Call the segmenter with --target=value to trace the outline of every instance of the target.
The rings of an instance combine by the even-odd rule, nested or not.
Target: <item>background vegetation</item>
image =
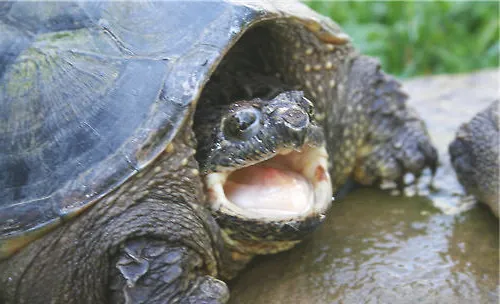
[[[307,1],[309,6],[324,15],[330,16],[334,20],[352,37],[355,45],[365,53],[380,58],[385,71],[403,77],[425,74],[454,73],[467,72],[499,65],[500,46],[499,37],[499,2],[420,1],[416,2],[359,2],[329,1]]]

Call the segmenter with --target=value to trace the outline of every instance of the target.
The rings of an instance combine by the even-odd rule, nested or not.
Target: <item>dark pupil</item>
[[[238,113],[235,118],[238,128],[240,131],[244,131],[254,123],[256,119],[256,115],[254,113],[244,112],[242,113]]]

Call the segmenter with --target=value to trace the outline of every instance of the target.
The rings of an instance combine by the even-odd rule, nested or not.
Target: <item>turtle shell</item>
[[[228,50],[248,28],[261,21],[280,18],[294,18],[322,35],[339,31],[336,26],[299,3],[271,4],[263,1],[245,2],[142,2],[22,3],[0,3],[0,171],[0,259],[8,256],[26,243],[65,220],[74,216],[119,186],[154,160],[166,147],[186,120],[192,119],[192,111],[205,83]]]

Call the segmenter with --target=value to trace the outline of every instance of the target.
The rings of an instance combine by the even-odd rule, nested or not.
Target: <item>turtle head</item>
[[[322,220],[332,200],[332,191],[330,177],[328,173],[328,155],[325,148],[323,129],[314,120],[314,105],[299,91],[286,91],[271,99],[256,98],[238,101],[230,104],[207,107],[199,106],[195,117],[195,131],[198,142],[197,157],[204,180],[210,207],[223,231],[226,241],[239,252],[251,254],[263,254],[287,249],[311,232]]]
[[[210,110],[203,110],[197,117],[198,150],[197,157],[202,172],[206,174],[216,172],[228,172],[260,163],[273,157],[278,154],[285,154],[294,150],[299,151],[308,146],[310,147],[322,145],[324,140],[323,131],[314,121],[314,105],[304,97],[302,92],[296,91],[288,91],[281,94],[270,100],[257,98],[235,102],[229,105],[217,106]]]

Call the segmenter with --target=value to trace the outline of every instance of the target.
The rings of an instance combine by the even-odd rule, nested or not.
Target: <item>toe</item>
[[[393,181],[402,186],[405,174],[410,173],[414,175],[417,179],[425,168],[430,168],[433,174],[436,170],[438,159],[437,152],[431,143],[430,139],[421,122],[410,121],[397,129],[399,130],[391,137],[386,137],[386,140],[366,144],[372,148],[364,148],[370,152],[359,159],[354,173],[355,179],[362,184],[375,184],[384,181]]]

